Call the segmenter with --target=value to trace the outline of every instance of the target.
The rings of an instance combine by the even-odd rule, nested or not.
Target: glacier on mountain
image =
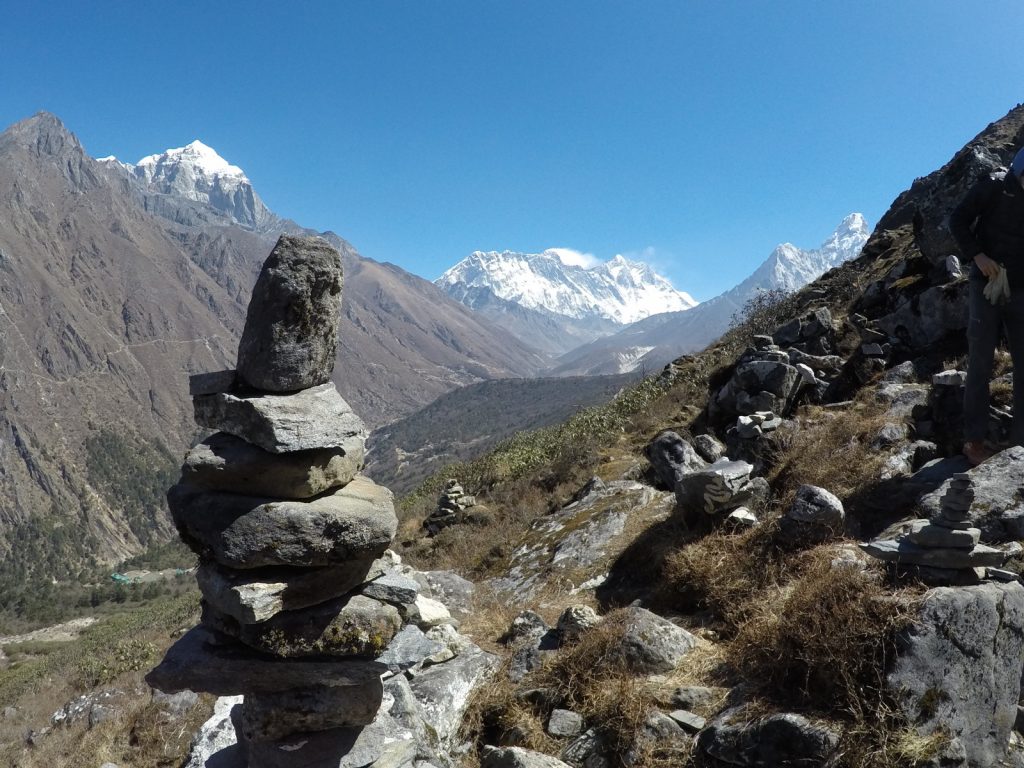
[[[668,280],[643,263],[628,260],[619,254],[606,262],[587,268],[580,265],[586,255],[568,249],[555,248],[534,254],[505,251],[476,251],[440,276],[434,283],[455,299],[470,306],[481,288],[485,288],[499,298],[536,311],[578,319],[601,319],[627,324],[657,313],[688,310],[698,304],[691,296],[674,288]],[[566,258],[567,251],[573,258]]]

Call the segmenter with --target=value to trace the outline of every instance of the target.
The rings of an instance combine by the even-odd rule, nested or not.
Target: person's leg
[[[1011,301],[1001,311],[1008,339],[1008,343],[1013,365],[1013,424],[1011,434],[1011,442],[1016,445],[1024,445],[1024,291],[1011,297]]]
[[[969,283],[969,315],[967,333],[969,348],[966,383],[964,393],[964,438],[967,443],[981,443],[986,439],[988,432],[989,389],[995,349],[997,345],[1002,324],[999,311],[983,296],[985,282],[971,279]]]

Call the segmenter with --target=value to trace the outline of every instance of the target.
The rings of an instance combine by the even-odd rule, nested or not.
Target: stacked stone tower
[[[406,591],[389,584],[396,579],[389,547],[397,528],[391,492],[358,474],[363,464],[365,427],[329,381],[335,358],[342,285],[341,256],[321,239],[281,237],[265,264],[254,289],[234,371],[191,377],[196,423],[218,431],[187,454],[180,481],[168,493],[169,507],[182,538],[201,557],[197,578],[203,596],[202,623],[183,636],[146,680],[164,692],[186,689],[245,697],[233,716],[239,742],[250,768],[344,765],[362,727],[372,722],[382,702],[385,665],[376,660],[406,623],[417,620],[415,583]]]

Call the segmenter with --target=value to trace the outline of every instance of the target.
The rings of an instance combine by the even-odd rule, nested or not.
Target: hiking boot
[[[990,449],[986,447],[983,441],[969,441],[964,444],[962,451],[964,455],[972,466],[977,466],[992,457],[993,453]]]

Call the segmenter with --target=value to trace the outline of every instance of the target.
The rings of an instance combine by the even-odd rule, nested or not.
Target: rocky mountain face
[[[280,233],[310,234],[309,230],[268,213],[243,175],[198,143],[146,159],[133,167],[92,159],[56,117],[42,113],[0,133],[0,321],[6,327],[0,339],[0,519],[6,538],[28,536],[40,519],[82,557],[117,558],[137,551],[146,540],[169,532],[158,483],[147,485],[157,471],[166,473],[195,436],[185,382],[189,372],[229,367],[234,363],[246,303],[260,265]],[[345,276],[342,335],[334,381],[373,427],[416,409],[454,387],[483,379],[528,374],[540,363],[536,354],[510,335],[487,324],[425,280],[362,257],[336,234],[323,234],[342,254]]]
[[[647,265],[617,256],[607,262],[586,269],[578,263],[567,263],[559,249],[550,249],[538,254],[510,252],[475,252],[444,273],[435,283],[450,296],[492,318],[501,318],[526,340],[538,342],[546,352],[565,351],[581,339],[588,341],[623,325],[660,312],[687,310],[697,304],[689,295],[676,289]],[[544,324],[564,330],[557,337],[545,339]]]
[[[857,256],[867,240],[870,230],[862,215],[855,212],[846,217],[818,249],[805,250],[788,243],[780,244],[755,271],[737,286],[685,312],[667,312],[639,320],[613,335],[598,339],[563,355],[549,372],[558,375],[592,375],[629,372],[640,368],[655,370],[676,357],[702,349],[726,331],[736,315],[742,311],[746,302],[762,291],[795,291],[840,264]]]

